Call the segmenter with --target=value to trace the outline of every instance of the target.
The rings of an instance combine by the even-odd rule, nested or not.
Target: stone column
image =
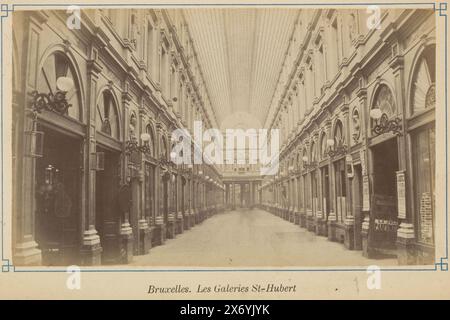
[[[87,210],[83,225],[84,229],[83,236],[83,241],[80,254],[82,265],[97,265],[101,263],[101,252],[100,239],[95,228],[96,200],[96,172],[92,165],[91,157],[96,151],[96,142],[95,138],[96,130],[96,101],[98,89],[97,86],[98,76],[102,69],[98,60],[98,49],[93,47],[90,52],[91,60],[88,61],[88,76],[89,82],[88,97],[88,104],[89,110],[87,113],[88,120],[86,143],[84,151],[85,153],[85,168],[89,168],[84,173],[87,185],[85,196],[87,201]]]
[[[233,210],[237,209],[236,208],[236,185],[233,181],[232,187],[233,185]]]
[[[371,184],[370,182],[373,177],[369,175],[369,170],[368,169],[371,164],[368,162],[369,157],[367,145],[368,145],[368,137],[370,129],[370,123],[369,108],[367,105],[367,90],[365,86],[366,80],[364,76],[359,74],[359,88],[357,92],[357,95],[359,99],[360,123],[360,127],[362,138],[362,145],[360,151],[361,170],[362,180],[367,179],[369,185],[368,196],[370,196],[370,190]],[[366,211],[364,205],[361,211],[363,218],[361,232],[362,250],[363,256],[368,257],[370,256],[369,236],[370,220],[370,209]],[[371,168],[370,172],[372,172]]]
[[[141,172],[140,179],[138,187],[138,191],[140,195],[138,211],[139,220],[138,221],[138,235],[139,243],[138,247],[137,254],[146,254],[149,252],[151,245],[151,231],[147,222],[145,214],[145,189],[142,184],[145,183],[146,176],[145,173],[145,157],[143,154],[141,157]],[[142,99],[141,103],[141,107],[139,111],[139,115],[140,123],[139,127],[141,132],[145,132],[146,128],[144,120],[145,110],[144,102]]]
[[[175,172],[169,168],[167,179],[168,187],[168,195],[167,193],[168,201],[168,213],[166,229],[166,238],[174,238],[176,234],[176,229],[177,207],[177,194],[176,181],[177,183]],[[169,133],[167,139],[168,143],[167,147],[170,149],[171,134]],[[168,129],[170,133],[172,129],[169,127]]]
[[[42,255],[35,240],[35,212],[36,208],[35,197],[36,192],[35,187],[35,159],[30,157],[25,157],[28,151],[24,149],[26,139],[25,132],[30,131],[33,125],[32,119],[25,109],[29,104],[27,93],[36,90],[36,79],[38,72],[37,59],[25,59],[21,55],[17,58],[27,62],[23,69],[25,78],[23,92],[15,97],[19,101],[12,101],[20,108],[17,114],[16,127],[17,134],[16,147],[16,179],[15,190],[14,225],[14,234],[13,259],[15,265],[40,265],[42,262]],[[26,40],[23,44],[22,50],[18,52],[31,57],[37,57],[41,32],[43,31],[41,25],[48,21],[49,15],[44,11],[32,11],[27,18],[19,13],[13,18],[18,22],[21,17],[23,22],[20,27]]]
[[[125,84],[125,89],[122,95],[122,101],[124,113],[122,125],[122,128],[126,128],[122,132],[122,177],[124,177],[121,183],[125,184],[129,183],[130,188],[132,188],[132,194],[136,199],[135,195],[137,191],[136,186],[136,181],[133,182],[132,174],[129,170],[129,160],[127,156],[125,156],[125,143],[130,137],[129,123],[130,121],[130,103],[132,98],[128,90],[128,83]],[[121,221],[120,230],[119,234],[121,239],[119,251],[124,252],[123,257],[123,263],[127,263],[132,260],[133,250],[133,232],[130,223],[130,216],[131,212],[124,212]],[[136,208],[130,208],[130,210],[136,210]],[[95,106],[93,112],[95,113]],[[134,205],[135,207],[136,205],[135,200]]]
[[[190,225],[191,227],[195,225],[195,206],[194,208],[195,202],[195,196],[194,181],[195,183],[194,174],[194,167],[191,172],[189,184],[189,200],[190,220]]]
[[[355,221],[353,213],[352,194],[352,190],[351,185],[352,181],[346,175],[345,180],[346,192],[347,196],[346,201],[346,215],[344,223],[345,225],[345,229],[344,244],[347,249],[354,250],[354,239],[355,225]],[[349,97],[345,96],[345,102],[341,110],[342,114],[343,132],[343,136],[348,146],[350,139],[350,134],[348,98]],[[351,155],[348,155],[345,160],[346,166],[350,161],[350,164],[353,160]]]
[[[299,196],[300,186],[300,177],[298,173],[298,167],[297,169],[297,173],[294,179],[295,183],[295,188],[294,195],[295,199],[294,218],[294,223],[298,225],[300,225],[300,204],[299,200],[300,200]]]
[[[226,183],[225,185],[224,202],[227,210],[231,208],[231,187],[230,183]]]
[[[317,186],[317,206],[321,209],[316,211],[316,232],[318,235],[325,236],[327,235],[327,224],[325,211],[323,205],[323,184],[322,169],[318,167],[317,172],[316,180]]]
[[[391,45],[392,60],[390,62],[390,66],[393,71],[395,79],[395,89],[393,93],[396,97],[397,105],[397,116],[402,119],[402,135],[397,137],[398,147],[398,163],[399,171],[403,171],[407,182],[412,180],[407,175],[407,140],[409,136],[406,130],[406,102],[404,86],[405,82],[404,69],[404,61],[401,52],[401,44],[396,38]],[[415,247],[415,229],[411,203],[409,200],[410,194],[405,190],[406,213],[403,217],[398,213],[398,221],[399,227],[397,233],[397,254],[399,265],[421,263],[421,261],[417,261],[417,251]]]
[[[156,184],[155,193],[156,212],[155,221],[155,228],[154,230],[153,241],[156,245],[160,245],[164,243],[166,238],[166,227],[164,217],[164,212],[160,212],[162,205],[159,201],[164,201],[164,199],[161,200],[161,196],[163,193],[164,183],[162,177],[162,170],[159,164],[155,169]],[[161,151],[162,146],[160,145],[163,134],[163,129],[162,125],[157,118],[156,127],[156,145],[157,147],[155,151],[157,157],[160,157]]]

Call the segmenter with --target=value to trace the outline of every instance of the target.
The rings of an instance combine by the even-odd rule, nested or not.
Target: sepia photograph
[[[85,270],[235,270],[322,269],[411,268],[448,269],[447,153],[446,58],[438,48],[447,48],[447,29],[438,33],[437,22],[447,9],[441,4],[375,5],[359,3],[345,5],[259,4],[137,4],[92,2],[87,5],[68,4],[26,5],[2,4],[2,37],[9,49],[2,45],[3,87],[3,149],[3,202],[11,204],[2,210],[2,248],[3,270],[65,270],[70,266]],[[299,289],[292,283],[281,286],[292,293]]]

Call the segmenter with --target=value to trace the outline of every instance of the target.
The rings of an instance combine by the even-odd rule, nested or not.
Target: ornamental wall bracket
[[[317,168],[317,162],[315,161],[310,161],[312,162],[307,163],[309,162],[304,162],[303,165],[304,170],[308,171],[313,170]]]
[[[333,158],[346,155],[348,151],[348,147],[343,140],[344,139],[341,139],[336,146],[329,146],[327,152],[326,152],[329,157],[332,158]]]
[[[376,135],[380,135],[382,134],[391,132],[391,133],[401,137],[402,133],[402,128],[401,119],[398,117],[391,119],[388,118],[387,114],[383,113],[379,119],[375,119],[375,124],[372,128],[372,132]]]
[[[126,140],[125,149],[125,154],[128,155],[139,152],[146,155],[151,154],[151,149],[149,144],[147,143],[142,144],[144,145],[139,145],[139,143],[137,139],[133,134],[127,142]]]
[[[40,93],[35,90],[30,93],[31,99],[31,108],[33,113],[40,113],[44,110],[50,111],[59,114],[63,115],[67,113],[67,110],[73,105],[68,103],[66,99],[66,91],[58,91],[54,93],[53,92],[47,93]]]

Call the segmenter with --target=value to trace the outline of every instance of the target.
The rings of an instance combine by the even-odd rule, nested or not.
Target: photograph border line
[[[444,76],[445,96],[444,94],[445,112],[445,182],[446,195],[448,194],[448,116],[447,103],[448,99],[447,86],[448,82],[447,55],[447,44],[448,24],[446,10],[447,12],[447,2],[419,2],[415,3],[407,2],[381,3],[377,2],[369,3],[266,3],[262,4],[254,3],[228,3],[224,4],[198,3],[193,4],[179,3],[140,4],[122,3],[97,4],[93,3],[77,3],[76,5],[82,7],[96,7],[111,6],[120,7],[124,6],[147,7],[220,7],[246,6],[259,7],[269,6],[273,7],[282,6],[298,7],[301,6],[313,6],[317,7],[326,6],[366,6],[370,5],[391,6],[400,6],[405,5],[418,6],[422,5],[431,6],[434,11],[438,11],[439,17],[444,17],[444,63],[445,69]],[[206,272],[367,272],[367,267],[355,268],[317,268],[313,269],[305,268],[256,268],[226,269],[222,268],[210,269],[146,269],[139,268],[133,269],[94,269],[90,267],[80,268],[80,272],[104,273],[143,272],[193,272],[197,273]],[[4,236],[4,194],[3,189],[4,177],[2,173],[1,180],[1,225],[1,244],[2,272],[42,273],[63,272],[67,272],[67,268],[32,269],[35,267],[20,267],[20,269],[12,264],[11,258],[7,258],[5,255],[3,234]],[[395,272],[414,271],[412,272],[435,271],[448,271],[448,254],[449,250],[448,227],[448,197],[446,196],[445,200],[445,256],[437,259],[434,265],[427,268],[419,267],[403,268],[386,268],[380,267],[380,271]],[[47,8],[56,7],[68,7],[68,4],[35,4],[22,3],[18,4],[0,4],[0,74],[3,74],[3,22],[15,8],[20,8],[43,6]],[[3,83],[4,85],[3,77],[1,77],[0,84],[0,117],[1,125],[0,129],[1,149],[2,147],[1,155],[2,165],[4,159],[3,146],[4,129],[3,122]]]

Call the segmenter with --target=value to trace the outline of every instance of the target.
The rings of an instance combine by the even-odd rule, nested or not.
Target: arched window
[[[435,241],[436,210],[435,206],[436,168],[436,141],[435,122],[434,118],[424,125],[416,129],[411,133],[412,151],[413,175],[413,182],[414,205],[417,230],[417,241],[427,245],[434,245]],[[435,108],[435,102],[436,98],[435,89],[435,67],[435,44],[425,48],[421,54],[414,70],[411,86],[410,105],[410,110],[412,114],[418,113]]]
[[[147,125],[146,128],[146,133],[149,134],[150,138],[148,142],[146,142],[148,145],[150,149],[150,156],[154,157],[155,152],[154,151],[154,138],[152,129],[150,125]]]
[[[317,161],[317,157],[316,144],[315,142],[312,142],[311,147],[311,158],[310,156],[311,160],[311,163],[315,163],[313,162]]]
[[[389,118],[394,115],[396,114],[396,106],[394,98],[391,91],[388,87],[387,85],[383,84],[378,88],[373,104],[373,108],[378,108],[382,111],[381,112],[386,114]]]
[[[321,137],[321,144],[320,142],[321,150],[320,148],[321,152],[320,153],[321,159],[325,159],[327,156],[327,142],[326,135],[324,132]]]
[[[40,71],[37,81],[37,91],[41,93],[51,93],[55,94],[59,88],[57,88],[57,79],[63,77],[72,78],[74,85],[66,94],[66,99],[71,106],[68,109],[66,115],[77,120],[81,121],[81,101],[80,86],[74,67],[68,58],[64,53],[58,51],[47,57]]]
[[[415,68],[412,82],[411,95],[411,113],[415,113],[420,112],[426,109],[434,108],[436,99],[435,94],[435,46],[433,45],[425,49],[422,54]]]
[[[96,126],[97,131],[99,131],[112,137],[119,140],[119,124],[117,111],[117,107],[115,102],[113,96],[109,90],[103,91],[99,100],[96,107],[97,111]]]

